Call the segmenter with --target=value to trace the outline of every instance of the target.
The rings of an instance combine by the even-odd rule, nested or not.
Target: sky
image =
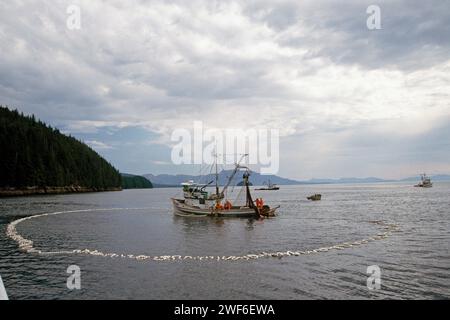
[[[401,178],[425,172],[431,174],[450,173],[450,1],[389,0],[303,1],[219,1],[69,0],[1,0],[0,6],[0,104],[31,114],[85,142],[123,172],[139,174],[150,173],[194,173],[190,165],[173,165],[171,133],[178,128],[192,128],[194,121],[201,121],[209,128],[272,128],[280,130],[280,165],[278,175],[295,179],[357,177]],[[369,29],[367,8],[375,3],[380,9],[381,29]],[[73,4],[80,9],[80,28],[69,28],[67,24],[74,11],[66,11]]]

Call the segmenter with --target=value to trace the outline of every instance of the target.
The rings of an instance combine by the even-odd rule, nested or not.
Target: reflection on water
[[[0,205],[0,272],[11,299],[57,299],[136,298],[182,299],[239,298],[248,299],[286,298],[290,299],[315,298],[449,298],[450,273],[449,236],[450,183],[437,183],[431,190],[420,190],[404,184],[344,185],[302,186],[283,187],[280,191],[254,194],[265,198],[266,203],[281,204],[280,217],[264,220],[212,218],[190,218],[173,216],[169,199],[176,189],[128,190],[123,192],[2,199]],[[22,253],[17,250],[17,244],[5,236],[6,225],[19,218],[49,212],[119,207],[151,207],[146,210],[89,212],[43,217],[26,221],[17,227],[19,233],[34,241],[34,246],[45,251],[91,248],[107,252],[119,252],[127,254],[167,255],[240,255],[254,252],[317,248],[373,236],[379,231],[369,220],[382,220],[399,225],[400,229],[388,238],[362,246],[312,255],[274,259],[229,262],[199,261],[160,263],[77,255],[43,256]],[[72,264],[79,265],[82,271],[82,290],[69,292],[66,287],[66,268]],[[379,265],[382,273],[382,289],[377,291],[369,291],[366,286],[366,268],[370,265]],[[317,191],[323,194],[323,200],[319,202],[307,202],[306,196]]]
[[[233,219],[220,217],[185,217],[173,215],[173,220],[174,224],[178,224],[182,226],[181,230],[189,235],[198,236],[199,230],[212,230],[215,234],[219,236],[221,232],[220,228],[221,229],[226,229],[231,227],[237,221],[233,221]],[[256,224],[263,224],[265,219],[244,218],[246,219],[234,219],[238,220],[239,224],[245,222],[246,230],[249,231],[253,230]]]

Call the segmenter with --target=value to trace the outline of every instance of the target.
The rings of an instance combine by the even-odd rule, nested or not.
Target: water
[[[169,198],[177,194],[178,189],[128,190],[120,192],[64,195],[0,199],[0,274],[6,287],[10,299],[274,299],[450,299],[450,183],[438,182],[430,189],[413,188],[408,184],[332,185],[285,186],[279,191],[273,192],[264,191],[254,192],[255,197],[263,196],[267,204],[281,204],[278,218],[262,220],[199,218],[182,218],[173,216]],[[377,235],[381,227],[368,221],[380,220],[399,226],[387,238],[344,249],[290,257],[232,261],[202,261],[192,260],[160,261],[102,257],[81,254],[43,255],[26,253],[19,250],[17,243],[6,236],[6,226],[14,220],[32,215],[59,211],[97,209],[104,208],[147,208],[136,210],[114,210],[82,212],[40,217],[24,221],[17,225],[17,232],[23,237],[34,241],[34,248],[44,251],[87,249],[123,254],[212,256],[243,255],[254,253],[293,250],[309,250],[363,239]],[[67,267],[77,264],[81,269],[81,290],[67,290]],[[378,265],[381,270],[381,290],[367,289],[367,266]],[[322,202],[308,202],[305,197],[314,193],[323,193]]]

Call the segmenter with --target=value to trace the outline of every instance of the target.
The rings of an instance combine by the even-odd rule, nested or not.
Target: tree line
[[[125,189],[140,189],[153,188],[153,186],[151,182],[146,178],[142,176],[141,176],[122,174],[122,188]]]
[[[49,126],[32,116],[26,116],[16,110],[11,110],[6,107],[0,106],[0,187],[6,188],[41,187],[58,187],[75,186],[98,189],[121,188],[121,174],[109,163],[84,143],[70,136],[64,135],[59,130]]]

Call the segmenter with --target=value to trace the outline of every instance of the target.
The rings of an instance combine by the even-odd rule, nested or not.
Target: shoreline
[[[105,192],[120,191],[124,190],[120,187],[100,188],[92,188],[77,186],[67,186],[63,187],[36,187],[14,188],[0,188],[0,198],[11,197],[18,197],[36,195],[50,195],[61,194],[82,193]]]

